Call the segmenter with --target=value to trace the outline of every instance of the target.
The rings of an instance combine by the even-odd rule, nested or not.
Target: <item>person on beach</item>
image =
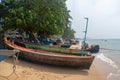
[[[88,43],[85,43],[85,50],[88,50],[89,48],[89,47]]]

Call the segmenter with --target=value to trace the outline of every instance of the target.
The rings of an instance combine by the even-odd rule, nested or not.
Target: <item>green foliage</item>
[[[37,13],[38,13],[40,21],[41,21],[40,25],[41,27],[40,31],[41,33],[45,33],[47,35],[52,35],[63,34],[65,28],[67,27],[68,19],[71,18],[68,12],[65,2],[65,0],[42,0],[44,1],[40,0],[36,0],[36,4],[38,4],[38,5],[34,5],[36,6],[35,11]],[[41,3],[40,6],[39,3],[40,3]],[[38,10],[39,9],[41,10]]]
[[[1,3],[0,4],[0,18],[5,17],[8,13],[8,8],[4,5]]]
[[[69,14],[70,11],[67,9],[66,4],[65,5],[66,0],[2,0],[2,5],[3,5],[8,8],[8,12],[9,14],[3,18],[3,22],[4,22],[3,28],[4,30],[13,29],[20,29],[18,30],[28,32],[30,33],[39,32],[39,34],[44,34],[45,36],[54,35],[62,34],[64,33],[64,29],[71,26],[71,22],[70,19],[72,19],[70,15]]]
[[[70,39],[75,38],[74,33],[76,32],[72,29],[70,28],[72,27],[66,27],[64,30],[63,38]]]

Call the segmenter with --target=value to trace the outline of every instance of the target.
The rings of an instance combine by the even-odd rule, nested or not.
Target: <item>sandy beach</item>
[[[109,74],[112,70],[112,72],[116,70],[113,69],[105,63],[100,61],[100,60],[95,58],[95,59],[90,69],[90,70],[73,69],[69,68],[57,67],[45,65],[37,64],[32,63],[20,60],[19,61],[16,65],[16,69],[15,74],[14,72],[11,76],[10,74],[12,73],[13,69],[12,70],[13,65],[13,61],[12,58],[9,58],[4,61],[0,62],[0,80],[107,80],[107,78],[106,78]]]

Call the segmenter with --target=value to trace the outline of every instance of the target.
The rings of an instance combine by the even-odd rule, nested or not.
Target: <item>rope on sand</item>
[[[14,74],[15,74],[17,78],[15,80],[19,77],[18,76],[16,73],[16,64],[18,61],[18,59],[19,53],[17,54],[12,55],[13,59],[13,62],[12,73],[11,73],[7,76],[1,76],[0,74],[0,77],[5,79],[8,80],[9,80],[9,77],[13,75]]]
[[[8,78],[14,74],[17,76],[18,79],[18,75],[16,73],[16,64],[18,61],[18,59],[16,55],[13,55],[13,67],[12,68],[13,72],[12,73],[8,75]]]

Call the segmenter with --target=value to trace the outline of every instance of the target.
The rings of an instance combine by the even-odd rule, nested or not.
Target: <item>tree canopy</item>
[[[70,28],[71,24],[71,21],[70,21],[72,18],[69,13],[70,11],[67,9],[66,4],[66,0],[2,0],[2,3],[0,5],[0,10],[4,10],[2,11],[4,12],[0,13],[0,17],[2,18],[3,22],[3,26],[2,26],[4,30],[13,29],[17,29],[21,31],[24,31],[30,33],[35,33],[44,34],[45,36],[56,35],[62,35],[67,33],[63,32],[67,29],[67,32],[69,29],[69,34],[75,35],[74,34],[74,30]],[[4,15],[4,13],[7,13],[7,15]],[[74,37],[73,35],[72,37]]]

